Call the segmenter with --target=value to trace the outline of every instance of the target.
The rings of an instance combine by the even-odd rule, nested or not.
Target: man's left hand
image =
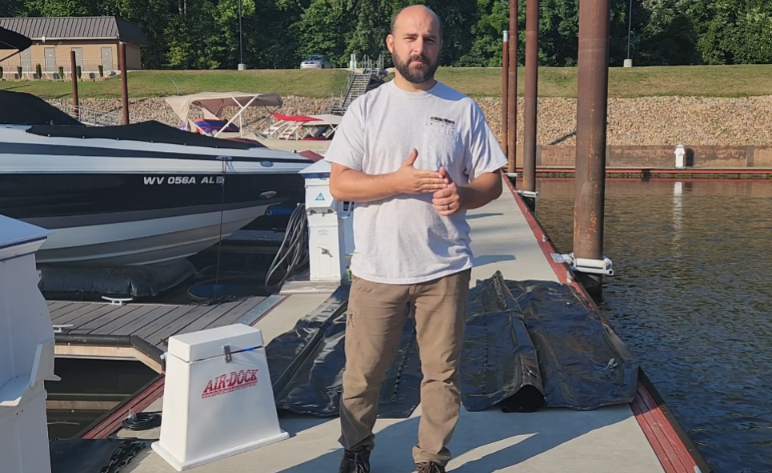
[[[460,211],[463,207],[461,191],[453,181],[450,178],[447,172],[444,168],[440,168],[440,173],[449,180],[449,184],[446,188],[436,191],[433,195],[433,205],[440,215],[445,216],[450,216]]]

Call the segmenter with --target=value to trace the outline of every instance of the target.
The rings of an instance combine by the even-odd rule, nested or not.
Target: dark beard
[[[422,55],[419,56],[415,55],[409,57],[407,61],[403,62],[396,55],[394,58],[395,67],[404,78],[408,81],[415,84],[421,84],[433,79],[434,75],[438,66],[438,63],[431,63],[426,56]],[[409,63],[414,60],[420,60],[424,63],[415,69],[410,70]]]

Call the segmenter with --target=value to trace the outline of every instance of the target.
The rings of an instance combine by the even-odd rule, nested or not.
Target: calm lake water
[[[64,439],[71,438],[93,423],[116,405],[130,396],[156,377],[156,373],[139,361],[81,359],[56,358],[54,371],[62,380],[57,382],[47,381],[45,387],[48,392],[47,405],[47,416],[49,439]]]
[[[717,473],[752,473],[772,471],[772,286],[767,278],[772,274],[772,181],[659,181],[608,180],[606,186],[604,252],[613,262],[616,275],[605,279],[602,310],[624,342],[637,354],[645,371],[706,460]],[[560,252],[572,252],[574,180],[539,180],[536,215]]]

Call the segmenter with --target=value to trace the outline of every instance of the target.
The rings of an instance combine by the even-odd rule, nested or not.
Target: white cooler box
[[[168,347],[160,440],[152,444],[153,449],[178,471],[184,470],[286,439],[290,435],[281,430],[278,420],[261,330],[241,324],[236,324],[218,328],[174,336],[169,339]]]

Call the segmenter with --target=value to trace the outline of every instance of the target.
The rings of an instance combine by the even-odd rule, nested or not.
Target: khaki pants
[[[400,336],[408,315],[410,304],[414,305],[418,347],[420,356],[423,376],[421,387],[421,417],[418,432],[418,444],[412,449],[415,463],[432,461],[445,466],[451,457],[446,445],[450,440],[458,420],[461,401],[459,378],[459,367],[471,270],[465,271],[429,282],[411,285],[380,284],[353,277],[349,300],[345,338],[346,365],[343,375],[343,390],[340,409],[342,434],[339,442],[347,449],[362,447],[372,449],[375,443],[372,430],[376,419],[379,391],[387,370],[394,357]]]

